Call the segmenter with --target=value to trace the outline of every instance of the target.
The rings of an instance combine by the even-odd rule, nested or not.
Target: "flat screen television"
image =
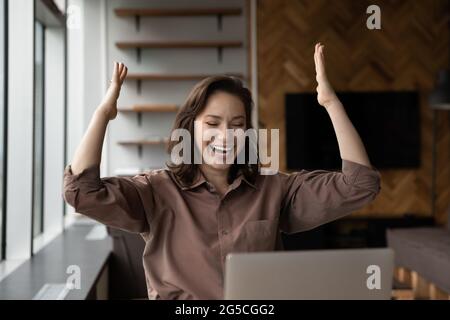
[[[368,153],[372,165],[379,169],[416,168],[420,166],[420,109],[418,93],[414,91],[397,91],[393,92],[340,92],[338,95],[347,112],[349,117],[362,139]],[[339,170],[342,165],[337,141],[330,117],[324,108],[318,104],[316,91],[312,93],[292,93],[286,94],[285,106],[286,126],[286,157],[288,170],[312,169]]]

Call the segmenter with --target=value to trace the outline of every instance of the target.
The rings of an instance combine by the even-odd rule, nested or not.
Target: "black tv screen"
[[[346,110],[349,117],[362,139],[368,153],[372,165],[379,169],[415,168],[420,166],[420,119],[419,100],[417,92],[407,91],[399,92],[345,92],[337,93]],[[324,108],[318,104],[316,91],[312,93],[290,93],[286,95],[286,138],[287,166],[288,170],[340,169],[342,165],[337,141],[330,117]]]

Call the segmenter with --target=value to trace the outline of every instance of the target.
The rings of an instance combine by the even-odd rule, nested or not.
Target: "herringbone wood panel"
[[[382,29],[374,31],[366,29],[366,8],[373,2],[365,0],[259,0],[257,10],[258,50],[259,121],[264,128],[280,128],[280,168],[285,171],[285,144],[284,97],[286,92],[297,92],[314,91],[316,87],[313,58],[314,44],[319,41],[325,44],[327,69],[331,82],[337,91],[400,90],[418,90],[421,98],[421,128],[422,146],[421,154],[422,166],[416,170],[382,170],[382,192],[374,202],[355,214],[367,216],[388,216],[412,213],[427,215],[431,213],[431,181],[432,113],[427,106],[427,96],[433,86],[437,71],[449,65],[449,37],[448,24],[449,0],[381,0],[376,2],[381,8]],[[446,112],[438,112],[438,182],[437,217],[439,222],[444,222],[450,197],[450,130]]]

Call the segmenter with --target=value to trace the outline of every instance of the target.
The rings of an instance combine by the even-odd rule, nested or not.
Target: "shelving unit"
[[[115,14],[119,17],[135,17],[135,22],[136,30],[139,31],[140,27],[141,17],[182,17],[205,16],[217,16],[217,22],[218,30],[222,30],[222,20],[224,16],[238,16],[242,14],[242,9],[239,7],[232,7],[228,8],[115,8]]]
[[[110,46],[121,51],[132,50],[136,51],[137,62],[144,64],[152,52],[146,52],[146,56],[142,55],[142,50],[179,50],[198,49],[199,63],[205,55],[209,55],[216,50],[218,63],[211,62],[209,58],[207,62],[216,66],[222,64],[221,70],[229,70],[228,64],[236,65],[232,62],[221,58],[232,50],[245,50],[246,42],[245,38],[229,39],[241,33],[236,30],[232,35],[222,31],[224,17],[243,16],[244,7],[235,4],[234,7],[225,7],[213,8],[203,7],[153,8],[129,8],[121,7],[112,9],[112,14],[121,19],[134,19],[136,33],[133,37],[119,29],[116,31],[118,36],[110,42]],[[172,20],[177,24],[182,22],[189,26],[196,23],[207,24],[210,29],[215,16],[217,20],[217,37],[204,39],[190,39],[176,38],[179,34],[176,29],[164,34],[164,38],[159,34],[159,40],[152,40],[139,33],[142,23],[151,23],[146,19],[181,18]],[[236,72],[228,72],[212,71],[208,72],[209,68],[198,67],[197,73],[184,73],[177,69],[170,70],[166,73],[152,72],[138,67],[137,70],[128,73],[126,81],[136,81],[137,94],[141,96],[142,81],[158,81],[165,82],[165,86],[180,81],[199,81],[205,78],[216,75],[227,75],[246,80],[240,69]],[[180,101],[175,104],[157,104],[147,100],[149,103],[133,104],[133,101],[128,101],[129,105],[117,109],[122,114],[136,114],[138,125],[142,125],[143,113],[178,113]],[[120,140],[120,134],[118,140],[114,140],[116,144],[125,147],[137,147],[139,158],[142,158],[143,148],[151,146],[155,147],[167,145],[169,138],[150,137],[141,139]],[[212,19],[184,19],[184,17],[212,17]],[[155,25],[159,25],[159,21],[152,21]],[[235,20],[240,24],[243,20],[239,19]],[[131,1],[130,6],[138,2]],[[236,27],[229,25],[232,30]],[[158,39],[157,34],[154,39]],[[135,53],[131,51],[126,53]]]

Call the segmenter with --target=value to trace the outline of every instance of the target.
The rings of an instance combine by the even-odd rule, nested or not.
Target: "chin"
[[[215,148],[212,144],[208,144],[203,150],[203,163],[209,167],[216,170],[221,170],[226,171],[230,169],[235,160],[236,154],[236,148],[231,147],[228,149],[221,146],[219,147],[215,146]],[[229,159],[230,161],[226,161]]]
[[[231,166],[231,164],[214,163],[212,164],[206,164],[210,167],[216,170],[224,170],[224,171],[228,170]]]

